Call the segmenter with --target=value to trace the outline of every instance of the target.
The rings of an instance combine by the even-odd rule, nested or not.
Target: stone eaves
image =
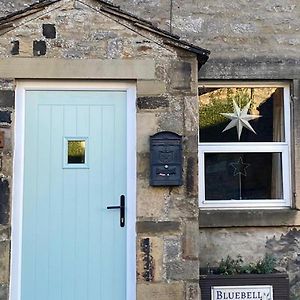
[[[106,13],[125,20],[141,30],[145,30],[155,34],[162,38],[163,42],[168,45],[182,49],[196,54],[198,59],[199,65],[203,65],[209,58],[210,51],[202,48],[183,40],[177,35],[172,34],[167,31],[160,29],[147,20],[143,19],[123,10],[120,7],[102,0],[96,0],[100,5],[100,10]],[[17,20],[25,17],[37,12],[41,11],[47,7],[63,0],[39,0],[39,1],[30,5],[24,9],[11,13],[4,17],[0,18],[0,30],[3,29],[13,27],[13,22]],[[78,0],[78,2],[83,2],[80,0]]]

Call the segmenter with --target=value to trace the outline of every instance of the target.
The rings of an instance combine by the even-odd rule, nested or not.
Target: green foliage
[[[68,163],[84,163],[85,161],[85,141],[77,140],[73,140],[75,141],[68,141]]]
[[[273,255],[266,254],[263,258],[254,263],[244,264],[244,262],[241,256],[240,255],[235,259],[229,256],[226,257],[226,259],[222,259],[217,269],[217,273],[223,275],[249,274],[266,274],[273,273],[275,269],[276,264],[276,260]]]
[[[73,140],[75,141],[69,141],[68,144],[68,153],[70,156],[79,157],[83,156],[85,152],[85,142],[83,141],[77,141]]]
[[[240,255],[236,258],[238,259],[234,259],[228,255],[225,260],[223,258],[221,261],[218,268],[218,273],[225,275],[229,275],[240,274],[241,272],[243,261],[242,257]]]
[[[227,120],[221,113],[229,113],[233,112],[233,100],[241,107],[245,106],[251,99],[250,97],[249,88],[240,88],[236,89],[228,88],[221,88],[209,93],[209,99],[208,103],[204,103],[200,105],[199,114],[199,124],[200,128],[204,128],[214,126]]]
[[[268,274],[274,272],[274,269],[276,264],[276,260],[274,256],[266,254],[264,258],[263,259],[258,261],[256,265],[256,270],[257,274]]]

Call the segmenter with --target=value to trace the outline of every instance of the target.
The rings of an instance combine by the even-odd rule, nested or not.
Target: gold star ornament
[[[250,108],[251,101],[250,101],[242,108],[241,109],[233,99],[233,103],[234,111],[233,113],[222,113],[220,114],[231,120],[229,124],[228,124],[222,132],[224,132],[234,127],[236,127],[238,136],[238,140],[240,140],[243,128],[244,127],[249,130],[256,134],[255,130],[252,127],[249,122],[251,120],[256,119],[261,117],[261,115],[252,115],[248,114],[249,106]]]

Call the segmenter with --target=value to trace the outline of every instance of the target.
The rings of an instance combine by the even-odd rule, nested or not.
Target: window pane
[[[218,88],[199,88],[199,113],[200,142],[278,142],[284,141],[284,125],[283,102],[283,88],[269,87],[229,88],[222,87]]]
[[[86,142],[83,140],[69,140],[68,143],[68,164],[84,164],[85,162],[85,156]]]
[[[282,174],[281,153],[205,153],[205,200],[244,200],[267,199],[283,199]]]

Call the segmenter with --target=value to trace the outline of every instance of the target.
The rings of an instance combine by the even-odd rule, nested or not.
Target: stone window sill
[[[293,209],[273,210],[201,210],[200,208],[199,215],[199,228],[236,227],[257,227],[300,226],[300,210]]]

